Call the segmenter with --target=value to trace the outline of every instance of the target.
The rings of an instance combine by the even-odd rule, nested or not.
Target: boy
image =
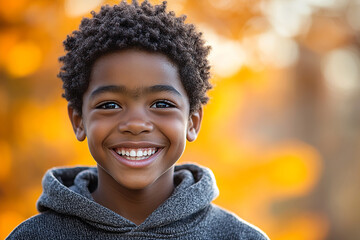
[[[210,48],[205,46],[200,33],[196,32],[194,26],[184,23],[185,17],[178,18],[171,12],[166,12],[166,3],[153,6],[145,0],[140,6],[135,0],[131,5],[124,2],[112,7],[104,5],[99,13],[92,13],[93,18],[83,18],[78,31],[73,32],[64,43],[67,54],[59,59],[63,64],[59,77],[63,80],[64,96],[68,101],[68,112],[76,136],[79,141],[87,139],[90,152],[97,163],[97,168],[85,167],[54,169],[47,172],[43,180],[43,192],[36,205],[40,214],[22,223],[9,235],[7,239],[250,239],[255,240],[268,239],[261,231],[211,203],[218,193],[211,170],[190,164],[174,166],[184,151],[186,140],[194,142],[199,131],[202,118],[202,105],[208,101],[206,93],[211,87],[209,80],[209,65],[206,58]]]

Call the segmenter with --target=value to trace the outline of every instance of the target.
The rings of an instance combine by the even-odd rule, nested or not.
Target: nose
[[[123,122],[122,120],[118,128],[120,132],[125,133],[129,133],[135,135],[137,135],[141,133],[148,133],[152,131],[153,129],[153,125],[146,115],[147,114],[140,113],[140,111],[129,111],[126,117],[124,116]]]

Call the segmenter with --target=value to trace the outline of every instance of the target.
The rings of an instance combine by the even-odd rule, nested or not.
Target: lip
[[[110,149],[111,153],[118,162],[130,168],[143,168],[148,166],[154,162],[157,158],[164,148],[165,147],[159,147],[152,144],[143,145],[143,143],[136,144],[138,145],[132,144],[130,145],[126,144],[116,145],[116,147]],[[151,147],[155,147],[157,148],[157,152],[155,153],[150,157],[146,159],[140,160],[130,160],[123,157],[116,153],[114,149],[118,147],[138,148]]]
[[[150,142],[147,142],[143,141],[141,142],[124,142],[110,146],[109,148],[111,149],[120,148],[164,148],[164,146],[162,145]]]

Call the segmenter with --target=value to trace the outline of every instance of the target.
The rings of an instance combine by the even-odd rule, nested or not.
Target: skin
[[[97,163],[98,171],[98,186],[92,194],[95,201],[137,224],[141,223],[161,204],[170,196],[174,188],[173,178],[174,170],[174,165],[181,156],[185,148],[186,140],[194,141],[198,134],[202,118],[202,109],[197,110],[193,114],[189,114],[189,100],[180,80],[177,67],[164,55],[157,53],[150,53],[138,50],[125,50],[100,57],[94,64],[91,72],[89,86],[83,97],[82,115],[78,114],[69,104],[68,112],[76,136],[79,141],[87,139],[90,152]],[[151,162],[144,165],[128,164],[120,161],[115,149],[119,147],[133,148],[144,147],[156,147],[158,152]]]

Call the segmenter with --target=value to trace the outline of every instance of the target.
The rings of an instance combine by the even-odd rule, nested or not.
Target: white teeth
[[[138,157],[142,157],[143,156],[143,152],[140,150],[138,150],[136,156]]]
[[[149,158],[152,155],[156,152],[156,148],[146,148],[138,149],[120,148],[116,148],[118,149],[114,149],[119,155],[126,158],[126,159],[133,160],[141,160]]]

